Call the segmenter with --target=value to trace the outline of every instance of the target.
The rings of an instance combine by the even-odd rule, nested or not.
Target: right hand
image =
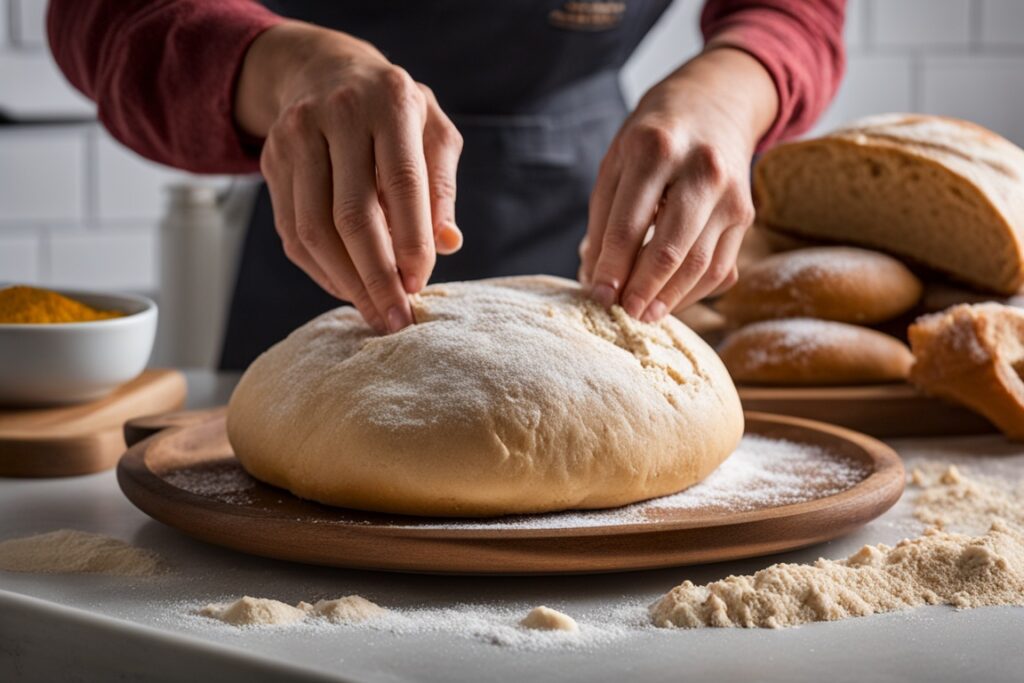
[[[441,110],[433,93],[367,43],[345,34],[297,22],[289,22],[265,31],[253,42],[244,60],[235,99],[235,120],[246,133],[266,139],[260,160],[273,205],[275,224],[287,256],[326,291],[354,304],[369,324],[381,333],[397,331],[414,322],[407,294],[422,290],[433,269],[437,253],[454,253],[461,245],[461,233],[454,222],[455,176],[463,140],[453,124]]]

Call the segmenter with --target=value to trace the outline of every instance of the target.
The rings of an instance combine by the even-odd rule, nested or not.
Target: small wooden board
[[[655,508],[640,522],[536,528],[509,526],[488,528],[477,520],[422,518],[371,513],[319,505],[253,479],[239,465],[227,440],[223,408],[199,413],[179,413],[162,423],[159,418],[130,422],[125,429],[131,440],[147,437],[131,446],[118,465],[118,481],[127,498],[148,515],[201,540],[248,553],[292,561],[349,568],[436,573],[515,574],[590,573],[648,569],[753,557],[807,546],[848,533],[887,510],[902,495],[904,471],[896,452],[874,439],[839,427],[790,417],[747,413],[747,432],[822,447],[831,458],[857,463],[865,477],[845,490],[810,501],[738,512],[719,509]],[[156,432],[169,423],[175,427]]]
[[[965,408],[935,397],[924,395],[909,383],[841,387],[763,387],[745,386],[738,389],[744,409],[789,415],[835,424],[880,438],[970,435],[993,433],[997,429],[984,418]]]
[[[55,477],[81,475],[105,470],[114,466],[126,448],[122,428],[126,421],[137,416],[164,412],[180,408],[184,403],[186,388],[184,376],[176,370],[149,369],[103,398],[86,403],[49,408],[0,409],[0,477]]]

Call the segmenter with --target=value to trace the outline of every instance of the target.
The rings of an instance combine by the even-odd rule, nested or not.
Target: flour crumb
[[[904,540],[892,547],[882,544],[865,546],[844,560],[819,559],[814,565],[774,564],[750,576],[734,576],[704,585],[683,582],[648,608],[652,624],[662,627],[784,627],[817,621],[828,621],[912,608],[928,604],[945,604],[960,608],[996,605],[1024,605],[1024,483],[971,476],[953,464],[925,463],[911,471],[910,483],[923,489],[914,501],[913,516],[930,527],[920,537]]]
[[[536,630],[563,631],[574,632],[579,630],[578,624],[571,616],[545,606],[538,606],[530,611],[519,623],[526,628]]]
[[[383,615],[388,611],[375,603],[358,595],[352,595],[332,600],[320,600],[310,607],[310,612],[315,615],[324,618],[333,623],[358,623]]]
[[[121,576],[151,576],[165,572],[167,568],[158,554],[132,545],[118,539],[98,534],[68,529],[56,531],[0,542],[0,570],[31,573],[85,573]]]
[[[273,599],[245,596],[230,603],[210,604],[200,609],[198,613],[203,616],[218,620],[238,627],[257,626],[280,626],[293,624],[309,619],[322,619],[335,624],[360,623],[386,614],[387,610],[359,595],[351,595],[340,598],[328,600],[319,600],[314,605],[302,600],[295,606]]]

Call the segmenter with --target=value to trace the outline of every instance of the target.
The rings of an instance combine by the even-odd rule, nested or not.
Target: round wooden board
[[[965,408],[935,397],[924,395],[908,383],[839,387],[770,387],[742,386],[738,390],[744,409],[794,416],[836,424],[880,438],[969,435],[992,433],[996,428],[985,419]]]
[[[223,409],[131,421],[125,429],[129,443],[141,437],[119,461],[117,479],[127,498],[149,516],[204,541],[248,553],[292,561],[349,568],[432,573],[517,574],[589,573],[648,569],[738,559],[804,547],[846,534],[884,512],[898,500],[904,487],[904,470],[895,452],[875,439],[835,426],[789,417],[748,412],[747,433],[821,447],[830,459],[856,462],[866,474],[858,483],[835,494],[805,502],[739,512],[720,509],[655,508],[639,523],[549,528],[487,527],[476,520],[421,518],[370,513],[320,505],[256,481],[243,471],[227,442]],[[231,482],[245,482],[239,490],[233,492]]]

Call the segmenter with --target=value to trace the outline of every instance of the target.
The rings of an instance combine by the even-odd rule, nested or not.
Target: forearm
[[[282,20],[254,2],[246,0],[165,0],[161,1],[93,0],[51,0],[48,15],[48,34],[55,59],[73,85],[97,102],[100,120],[117,139],[143,156],[169,165],[200,172],[251,172],[258,168],[257,150],[247,147],[234,123],[233,100],[236,79],[244,56],[254,37]]]

